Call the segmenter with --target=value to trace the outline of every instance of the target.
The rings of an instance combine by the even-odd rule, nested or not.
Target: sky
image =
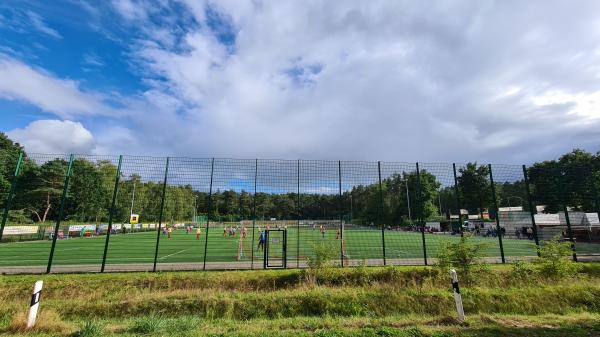
[[[555,158],[577,147],[593,152],[600,150],[600,2],[596,0],[557,1],[549,0],[342,1],[178,0],[57,0],[53,1],[7,0],[0,2],[0,130],[23,145],[29,153],[124,154],[191,157],[313,159],[420,162],[462,162],[471,161],[519,164]]]

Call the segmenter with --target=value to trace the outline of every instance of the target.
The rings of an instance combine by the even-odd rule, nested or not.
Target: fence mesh
[[[3,207],[11,197],[12,204],[2,209],[8,216],[0,235],[0,272],[133,271],[227,269],[302,268],[324,258],[335,265],[434,264],[441,249],[448,243],[456,242],[467,233],[485,245],[484,254],[489,263],[536,257],[538,241],[542,247],[549,239],[572,243],[575,259],[588,260],[600,257],[600,233],[598,189],[600,182],[599,169],[573,161],[542,163],[526,168],[516,165],[504,165],[341,161],[165,158],[150,157],[28,154],[20,165],[20,174],[13,180],[17,157],[1,165],[4,178],[0,191]],[[16,189],[11,195],[10,187],[14,182]]]
[[[156,248],[157,232],[160,222],[160,211],[162,199],[162,192],[167,158],[124,156],[122,160],[121,175],[116,203],[116,210],[107,253],[106,270],[141,270],[145,271],[152,270]],[[129,221],[132,214],[138,214],[142,222],[139,227]]]
[[[418,183],[415,164],[390,162],[381,162],[381,167],[383,202],[383,222],[385,229],[384,237],[386,250],[386,259],[388,264],[423,264],[425,260],[423,245],[422,221],[419,212],[419,201],[417,197]]]
[[[211,194],[208,232],[205,238],[206,250],[205,263],[205,269],[230,269],[230,265],[237,269],[244,269],[253,267],[253,262],[258,257],[252,255],[252,240],[245,240],[248,236],[240,241],[242,231],[250,232],[250,238],[253,231],[256,236],[256,230],[252,227],[248,228],[240,224],[240,204],[237,196],[242,195],[246,196],[254,190],[254,182],[257,166],[254,160],[215,159]],[[242,206],[247,205],[250,201],[246,200]]]
[[[80,270],[80,265],[87,265],[86,270],[95,271],[100,270],[102,261],[105,242],[104,236],[108,228],[107,222],[112,198],[118,158],[114,156],[104,156],[74,155],[68,190],[65,199],[64,212],[59,229],[59,236],[54,250],[53,266],[61,266],[64,271],[71,269]]]
[[[301,233],[302,241],[300,249],[300,256],[310,260],[316,258],[315,251],[321,251],[325,256],[329,252],[335,252],[330,254],[335,264],[341,264],[340,242],[336,238],[337,233],[340,229],[341,208],[339,192],[340,187],[339,180],[339,162],[329,161],[301,160],[300,165],[300,224],[305,230]]]
[[[157,270],[189,269],[202,269],[204,260],[204,247],[206,231],[206,223],[208,211],[208,197],[210,190],[211,167],[212,159],[170,158],[167,176],[167,186],[165,192],[165,200],[157,259]],[[140,219],[143,220],[142,213]]]
[[[529,205],[527,192],[524,179],[523,166],[495,164],[491,165],[494,180],[497,204],[498,204],[498,215],[494,214],[494,220],[498,216],[503,242],[503,248],[507,260],[524,257],[532,257],[536,256],[536,250],[534,238],[533,224]]]
[[[340,162],[342,196],[341,215],[343,223],[343,237],[336,232],[336,240],[341,240],[341,250],[347,265],[355,265],[361,263],[372,265],[384,265],[381,197],[379,181],[379,170],[378,163],[370,162]]]

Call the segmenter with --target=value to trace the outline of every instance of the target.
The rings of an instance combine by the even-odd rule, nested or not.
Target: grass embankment
[[[463,285],[462,289],[468,321],[464,325],[455,321],[454,303],[447,276],[434,268],[415,267],[331,269],[319,272],[317,285],[306,281],[306,270],[201,273],[197,272],[58,275],[34,276],[0,276],[0,331],[9,334],[21,331],[19,323],[27,307],[32,285],[37,278],[45,281],[42,303],[43,315],[51,315],[52,319],[43,319],[45,326],[40,326],[39,335],[69,335],[78,331],[87,336],[102,334],[129,334],[244,336],[248,335],[297,336],[319,334],[323,336],[378,336],[523,335],[588,336],[600,333],[600,264],[587,264],[576,277],[560,280],[532,274],[526,277],[514,275],[508,266],[495,266],[471,285]]]

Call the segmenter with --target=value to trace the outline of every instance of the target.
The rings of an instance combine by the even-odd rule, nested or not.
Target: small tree
[[[465,235],[455,242],[450,240],[441,244],[437,259],[437,266],[445,272],[452,268],[457,269],[466,282],[470,282],[474,280],[474,274],[485,269],[487,266],[481,258],[482,253],[488,244],[475,242],[471,234],[465,233]]]
[[[309,284],[317,284],[318,274],[325,270],[330,266],[331,262],[337,255],[337,251],[334,244],[323,242],[313,244],[314,256],[307,256],[307,264],[309,268],[306,274],[306,278]]]
[[[561,242],[560,238],[557,236],[551,240],[547,241],[538,248],[539,254],[539,258],[535,260],[535,264],[536,264],[540,273],[541,274],[547,277],[553,277],[557,278],[562,277],[567,277],[575,275],[580,270],[581,266],[571,260],[572,252],[570,242]]]

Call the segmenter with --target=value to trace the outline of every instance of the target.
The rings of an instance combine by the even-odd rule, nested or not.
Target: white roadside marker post
[[[33,291],[29,310],[28,314],[27,327],[28,329],[32,328],[35,324],[39,306],[39,302],[41,297],[41,293],[43,284],[43,281],[36,281]]]
[[[458,318],[460,322],[464,322],[465,318],[462,300],[462,297],[460,291],[457,274],[455,270],[453,268],[451,271],[452,284],[454,297],[458,314]]]

